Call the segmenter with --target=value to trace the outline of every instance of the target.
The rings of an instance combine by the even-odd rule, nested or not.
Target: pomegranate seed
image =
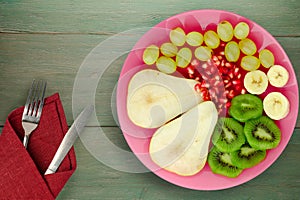
[[[215,89],[210,89],[209,94],[210,92],[211,99],[212,97],[215,98],[216,97],[216,93]]]
[[[242,85],[238,84],[240,85],[236,85],[235,88],[236,91],[241,92],[242,88]]]
[[[225,53],[226,52],[222,51],[221,50],[220,55],[225,55]]]
[[[194,74],[194,70],[195,70],[192,66],[188,66],[187,69],[188,73],[190,74]]]
[[[211,79],[212,73],[211,71],[207,71],[206,74],[209,78],[210,79]]]
[[[208,67],[208,65],[206,63],[202,65],[203,70],[204,69],[207,69]]]
[[[235,69],[234,67],[234,75],[238,75],[239,69],[237,66]]]
[[[219,66],[221,62],[219,60],[214,63],[216,64],[214,65]]]
[[[206,101],[210,101],[211,100],[209,96],[203,96],[203,100]]]
[[[226,108],[229,108],[231,106],[231,102],[227,102],[225,105]]]
[[[221,79],[219,75],[217,75],[213,78],[217,81],[220,81]]]
[[[225,67],[231,68],[232,66],[232,64],[228,62],[226,62],[225,65]]]
[[[226,79],[222,81],[225,83],[223,84],[226,84],[230,82],[228,81],[230,80]]]
[[[220,81],[216,81],[212,84],[215,86],[219,86],[221,82]]]
[[[200,94],[201,90],[201,85],[202,84],[198,83],[196,84],[195,84],[194,88],[196,92],[199,92]]]
[[[225,104],[229,101],[228,100],[227,98],[220,98],[219,101],[220,103]]]
[[[225,67],[223,68],[224,70],[223,69],[224,73],[225,74],[227,75],[229,73],[230,69]]]
[[[205,82],[203,82],[201,86],[201,87],[205,88],[209,88],[210,86],[210,84]]]
[[[232,83],[230,82],[226,84],[225,87],[227,89],[232,86]]]
[[[207,89],[205,88],[201,88],[201,93],[203,100],[209,100],[209,94]]]
[[[225,65],[225,60],[222,60],[221,65],[223,68]]]
[[[234,86],[239,85],[241,84],[241,80],[237,79],[232,81],[233,85],[236,85]]]
[[[214,61],[218,61],[218,57],[214,55],[213,57],[212,55],[212,60]]]
[[[195,67],[199,66],[200,62],[196,59],[194,59],[191,61],[191,65],[194,67]]]
[[[222,60],[223,57],[220,55],[216,57],[220,60]]]
[[[237,76],[238,79],[240,79],[242,75],[240,72]]]
[[[194,79],[194,75],[189,73],[188,75],[190,79]]]
[[[220,109],[224,106],[221,104],[219,104],[218,107]]]
[[[228,96],[229,99],[231,99],[235,96],[234,91],[235,90],[230,90],[227,96]]]
[[[246,89],[243,88],[241,91],[241,94],[246,94]]]
[[[206,76],[202,76],[203,80],[208,81],[209,79],[210,78]]]
[[[207,60],[207,64],[209,65],[213,65],[212,64],[211,60]]]

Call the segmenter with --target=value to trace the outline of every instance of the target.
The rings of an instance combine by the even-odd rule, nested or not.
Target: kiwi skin
[[[212,142],[220,151],[229,153],[238,150],[245,143],[246,139],[244,133],[244,129],[242,125],[239,122],[232,118],[220,118],[216,127],[215,128],[214,133],[212,138]]]
[[[281,132],[277,125],[270,118],[265,116],[262,116],[256,119],[252,119],[246,122],[244,128],[244,132],[248,142],[253,148],[261,150],[272,149],[278,146],[279,143],[281,139]]]
[[[223,175],[228,177],[233,178],[237,177],[243,170],[243,169],[237,167],[232,164],[231,157],[230,153],[227,153],[221,152],[215,145],[211,150],[208,156],[208,163],[213,173]]]
[[[266,156],[266,150],[258,150],[252,147],[248,144],[245,144],[240,148],[241,149],[231,153],[231,158],[233,165],[243,169],[248,168],[250,168],[260,163]]]
[[[249,120],[250,119],[256,118],[262,116],[263,110],[263,105],[262,100],[258,97],[254,95],[250,94],[243,94],[236,96],[232,99],[230,108],[229,109],[229,115],[241,122],[245,122]]]

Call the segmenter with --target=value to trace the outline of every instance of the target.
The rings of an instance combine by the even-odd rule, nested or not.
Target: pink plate
[[[266,170],[280,155],[288,143],[293,132],[298,113],[298,87],[296,77],[292,66],[288,57],[278,42],[263,28],[250,20],[236,14],[224,11],[216,10],[196,10],[194,11],[186,12],[169,18],[156,25],[145,34],[137,43],[127,57],[120,75],[117,93],[117,104],[119,121],[125,138],[128,144],[134,153],[147,168],[164,180],[182,187],[198,190],[220,190],[236,186],[244,183],[254,178]],[[258,51],[262,49],[267,48],[272,51],[275,57],[275,63],[286,67],[290,75],[289,81],[285,87],[277,90],[283,93],[290,100],[290,112],[286,118],[276,122],[282,132],[282,138],[278,147],[267,151],[266,159],[256,166],[245,170],[236,178],[229,178],[219,175],[213,174],[210,168],[207,164],[199,173],[193,176],[186,177],[177,175],[169,172],[163,169],[159,169],[152,161],[148,153],[150,138],[156,129],[144,129],[136,126],[129,120],[126,109],[126,105],[127,89],[129,81],[134,74],[146,66],[143,66],[142,55],[144,49],[151,44],[159,45],[168,40],[168,35],[170,30],[180,26],[187,33],[195,30],[199,31],[207,30],[211,27],[216,27],[216,24],[224,20],[230,21],[233,26],[242,21],[246,22],[250,28],[250,32],[249,37],[256,43]]]

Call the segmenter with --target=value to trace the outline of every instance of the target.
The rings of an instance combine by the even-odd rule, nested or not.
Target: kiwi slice
[[[245,143],[246,139],[244,133],[244,129],[242,125],[239,122],[232,118],[220,118],[218,121],[217,125],[215,128],[212,139],[213,144],[221,151],[224,152],[232,152],[238,150]]]
[[[262,100],[258,97],[254,95],[250,94],[242,94],[237,96],[236,96],[232,99],[230,108],[229,109],[229,115],[241,122],[245,122],[250,119],[256,118],[261,116],[263,112],[263,105]]]
[[[241,173],[243,169],[239,168],[232,164],[231,157],[230,153],[226,153],[221,151],[216,147],[214,146],[211,150],[208,156],[208,163],[213,173],[223,175],[232,178],[236,177]]]
[[[262,116],[256,119],[252,119],[246,122],[244,128],[244,132],[247,139],[247,140],[251,146],[251,147],[262,150],[269,149],[271,149],[277,147],[280,141],[281,137],[281,132],[277,125],[274,122],[274,121],[269,118],[265,116]]]
[[[258,150],[252,147],[248,144],[244,144],[240,149],[236,151],[231,153],[231,159],[233,164],[238,167],[243,169],[248,168],[250,168],[256,165],[262,161],[266,156],[266,150]]]

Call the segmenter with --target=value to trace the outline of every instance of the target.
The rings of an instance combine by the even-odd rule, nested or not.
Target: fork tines
[[[28,95],[23,114],[23,121],[28,121],[32,122],[37,123],[39,122],[42,111],[42,110],[44,103],[44,98],[47,82],[42,80],[37,81],[33,80],[32,85],[29,91]]]

